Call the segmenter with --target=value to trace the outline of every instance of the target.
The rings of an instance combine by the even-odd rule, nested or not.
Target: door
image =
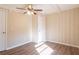
[[[0,9],[0,51],[6,50],[6,11],[2,9]]]
[[[38,15],[38,43],[46,41],[45,40],[45,16],[43,15]]]

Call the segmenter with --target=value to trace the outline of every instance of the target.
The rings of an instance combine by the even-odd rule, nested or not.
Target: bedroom
[[[77,4],[0,4],[0,55],[79,55],[79,5]]]

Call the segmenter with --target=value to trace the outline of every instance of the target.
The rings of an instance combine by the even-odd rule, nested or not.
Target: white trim
[[[9,46],[6,50],[12,49],[23,45],[28,43],[32,41],[28,41],[28,42],[23,43],[10,47]]]
[[[6,15],[5,16],[6,19],[5,20],[6,24],[5,22],[6,30],[5,28],[6,36],[6,41],[5,44],[6,42],[6,46],[5,50],[7,50],[7,41],[8,37],[7,30],[7,23],[9,16],[8,17],[9,13],[9,10],[7,8],[5,11]]]
[[[61,44],[68,46],[79,48],[79,46],[77,45],[76,45],[65,43],[60,42],[52,41],[47,40],[47,41],[56,43]]]

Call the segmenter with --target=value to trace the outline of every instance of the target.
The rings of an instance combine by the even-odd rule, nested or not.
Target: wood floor
[[[0,55],[79,55],[79,48],[78,48],[67,46],[60,44],[49,42],[42,43],[38,44],[31,42],[29,43],[24,45],[16,48],[5,51],[0,52]]]

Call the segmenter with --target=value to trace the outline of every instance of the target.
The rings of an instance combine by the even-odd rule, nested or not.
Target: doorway
[[[45,16],[43,15],[38,15],[38,43],[46,41],[45,40]]]
[[[2,51],[6,50],[7,46],[7,37],[6,33],[7,35],[6,30],[6,25],[7,21],[6,23],[7,17],[6,16],[7,12],[6,14],[7,11],[3,9],[0,9],[0,51]]]

